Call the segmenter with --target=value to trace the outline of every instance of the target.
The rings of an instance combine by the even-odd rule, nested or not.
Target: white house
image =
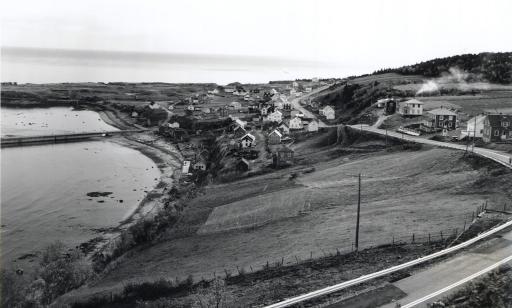
[[[467,121],[467,128],[465,131],[461,131],[461,133],[460,137],[463,138],[466,136],[470,137],[483,138],[484,126],[486,115],[477,115]]]
[[[282,121],[282,113],[280,111],[276,110],[275,111],[267,115],[267,121],[274,122],[278,122],[278,123]]]
[[[242,148],[246,148],[255,146],[255,140],[256,140],[255,136],[249,133],[240,138],[240,145]]]
[[[288,135],[290,131],[289,127],[286,123],[282,123],[278,128],[282,133]]]
[[[239,119],[240,118],[234,118],[234,122],[239,126],[240,126],[240,127],[245,129],[245,127],[247,124],[247,122]]]
[[[313,79],[312,77],[312,82],[319,82],[319,78],[318,77],[314,77]]]
[[[204,113],[208,113],[207,114],[211,113],[211,109],[207,107],[205,107],[200,110]]]
[[[306,93],[308,93],[312,92],[313,88],[312,90],[312,87],[306,87],[305,90]]]
[[[294,130],[303,129],[303,126],[302,119],[298,117],[293,117],[295,118],[290,119],[289,124],[289,128]]]
[[[319,127],[318,121],[314,120],[313,120],[308,123],[307,122],[306,128],[305,126],[306,131],[310,132],[314,132],[318,131]]]
[[[135,111],[134,110],[131,114],[131,117],[135,118],[138,117],[139,114]]]
[[[296,81],[295,80],[292,84],[292,87],[297,88],[299,87],[299,83]]]
[[[276,89],[272,88],[273,89],[269,92],[273,95],[277,95],[279,93]]]
[[[240,109],[242,107],[240,102],[238,102],[234,101],[236,102],[231,102],[230,105],[231,108],[236,109]]]
[[[320,115],[323,115],[326,119],[330,120],[335,118],[335,113],[334,109],[330,106],[326,106],[319,110]]]
[[[418,116],[423,114],[423,105],[424,103],[418,100],[414,99],[412,99],[399,103],[398,113],[405,116]]]
[[[168,127],[173,128],[179,128],[180,126],[178,122],[174,122],[172,123],[168,123]]]
[[[189,173],[190,165],[191,164],[190,161],[184,161],[183,164],[182,168],[182,172],[183,174],[187,174]]]
[[[224,87],[224,92],[227,93],[234,93],[235,91],[235,89],[234,88],[230,88],[226,87],[225,89]]]
[[[188,105],[187,108],[187,110],[192,111],[196,110],[194,109],[196,108],[192,105]]]

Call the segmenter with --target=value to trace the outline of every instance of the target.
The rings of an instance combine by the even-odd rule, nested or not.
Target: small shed
[[[251,163],[247,160],[243,158],[242,158],[237,162],[235,167],[238,172],[246,172],[250,170],[251,168]]]

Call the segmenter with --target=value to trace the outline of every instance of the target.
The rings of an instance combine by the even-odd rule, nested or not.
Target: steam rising
[[[482,79],[474,75],[475,74],[470,74],[457,68],[453,67],[447,72],[443,73],[441,77],[425,81],[422,85],[420,89],[416,93],[416,95],[424,94],[428,94],[439,93],[441,89],[446,88],[452,88],[464,91],[475,89],[476,90],[484,90],[489,88],[489,84],[485,82],[474,82],[472,81]]]

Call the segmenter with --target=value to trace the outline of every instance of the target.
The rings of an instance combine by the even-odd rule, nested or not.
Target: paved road
[[[398,281],[392,284],[407,294],[405,297],[397,301],[403,306],[408,307],[427,307],[427,304],[441,299],[463,286],[458,286],[431,298],[425,299],[428,295],[451,286],[472,275],[508,257],[512,256],[512,231],[504,233],[501,237],[491,239],[476,246],[465,253],[456,256],[417,273],[407,278]],[[389,308],[396,308],[396,302],[393,302],[380,307]],[[410,306],[407,305],[420,299],[426,300]]]
[[[355,129],[361,129],[364,131],[372,132],[393,137],[394,137],[413,142],[454,149],[465,151],[466,149],[466,145],[443,142],[427,139],[420,137],[412,136],[393,131],[388,131],[371,126],[365,125],[352,125],[351,127]],[[512,155],[504,152],[477,147],[474,147],[474,150],[471,146],[467,149],[470,151],[474,151],[475,153],[494,160],[508,167],[512,167]]]
[[[305,108],[300,104],[300,101],[308,98],[313,95],[318,93],[330,87],[332,85],[327,85],[318,88],[311,92],[305,95],[303,95],[297,98],[292,99],[290,102],[293,108],[298,110],[306,116],[306,117],[316,119],[319,123],[319,127],[328,127],[328,125],[318,118],[318,116]]]

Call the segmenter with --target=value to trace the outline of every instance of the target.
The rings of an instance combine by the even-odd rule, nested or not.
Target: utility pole
[[[359,241],[359,230],[360,218],[360,214],[361,194],[361,175],[359,172],[358,181],[358,198],[357,215],[356,230],[355,247],[355,251],[358,251]]]
[[[475,119],[474,123],[473,136],[473,140],[472,151],[474,154],[475,142],[476,134],[477,118],[478,114],[474,119]]]

